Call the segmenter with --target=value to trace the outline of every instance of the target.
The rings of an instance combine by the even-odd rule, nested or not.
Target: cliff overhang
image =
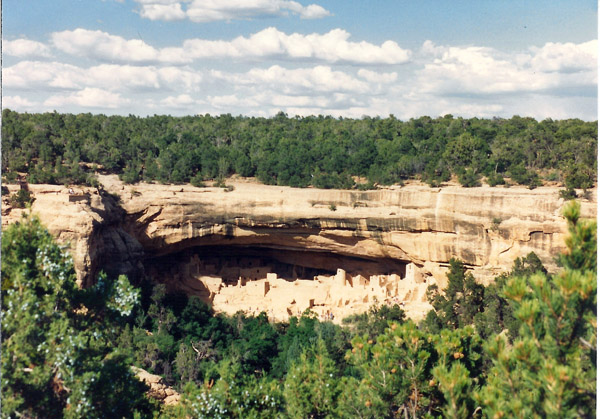
[[[514,259],[534,251],[551,271],[556,269],[555,256],[564,249],[565,222],[560,213],[565,202],[559,198],[558,188],[544,187],[532,190],[522,187],[500,188],[483,187],[475,188],[448,187],[434,188],[418,185],[366,191],[303,189],[262,185],[242,179],[230,181],[235,189],[150,184],[124,185],[114,176],[101,176],[102,189],[80,188],[75,192],[87,196],[86,200],[72,200],[66,187],[43,185],[29,185],[35,197],[32,210],[59,240],[70,243],[79,280],[84,285],[90,284],[100,268],[112,274],[123,273],[133,276],[148,275],[177,287],[173,277],[183,278],[181,266],[187,266],[193,258],[212,259],[221,266],[231,265],[227,260],[239,255],[246,261],[263,258],[266,266],[273,266],[278,279],[293,281],[337,274],[337,269],[343,269],[350,279],[357,275],[367,279],[371,276],[395,274],[404,279],[407,265],[417,273],[418,283],[435,283],[444,288],[446,269],[451,258],[461,259],[479,281],[487,283],[500,273],[510,270]],[[581,202],[584,217],[596,217],[596,190]],[[18,219],[20,210],[10,209],[3,203],[3,226]],[[180,272],[170,276],[165,274],[168,270]]]

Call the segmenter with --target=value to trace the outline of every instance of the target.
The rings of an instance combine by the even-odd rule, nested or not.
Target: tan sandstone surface
[[[303,189],[263,185],[243,179],[228,180],[235,190],[228,192],[222,188],[147,184],[123,185],[116,176],[99,176],[104,189],[76,188],[71,192],[62,186],[30,185],[35,198],[32,210],[59,240],[70,243],[79,280],[85,285],[90,283],[100,266],[115,273],[138,274],[154,261],[162,261],[146,272],[155,280],[168,283],[170,287],[199,295],[221,311],[272,311],[272,318],[279,319],[311,308],[322,316],[341,316],[366,310],[373,302],[402,303],[411,317],[421,318],[428,309],[424,292],[428,284],[436,283],[443,288],[446,283],[445,271],[452,256],[461,259],[479,281],[487,283],[500,273],[510,270],[514,259],[534,251],[551,271],[556,269],[555,256],[564,249],[565,222],[560,213],[564,203],[555,187],[465,188],[454,186],[439,188],[417,185],[366,191]],[[293,274],[281,275],[274,264],[264,262],[259,276],[245,274],[231,262],[218,261],[218,266],[197,266],[191,270],[194,249],[211,249],[214,258],[226,247],[230,260],[237,249],[252,249],[243,261],[263,252],[293,267]],[[596,217],[596,193],[592,190],[589,199],[580,200],[584,217]],[[3,202],[3,226],[20,218],[21,210],[11,209]],[[326,266],[329,273],[312,274],[321,265]],[[223,271],[232,278],[223,280]]]
[[[146,370],[133,366],[131,368],[137,378],[148,386],[147,394],[150,397],[157,400],[166,405],[174,405],[178,403],[181,397],[181,395],[169,386],[165,384],[162,377],[148,372]]]

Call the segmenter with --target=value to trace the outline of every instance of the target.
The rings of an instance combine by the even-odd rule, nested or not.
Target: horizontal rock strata
[[[143,184],[123,186],[115,176],[101,176],[103,190],[78,189],[69,194],[67,189],[60,186],[30,185],[36,199],[31,208],[58,239],[70,243],[79,279],[85,284],[90,284],[100,266],[114,273],[139,274],[151,261],[175,259],[183,252],[241,248],[274,253],[275,258],[290,265],[310,269],[325,265],[330,273],[341,267],[351,274],[363,265],[390,275],[396,262],[406,265],[411,264],[425,282],[434,282],[443,288],[446,284],[445,272],[451,258],[461,258],[479,281],[487,283],[500,273],[510,270],[514,259],[534,251],[551,271],[556,269],[555,256],[564,249],[565,222],[560,213],[565,202],[559,198],[558,188],[543,187],[532,190],[523,187],[499,188],[484,187],[474,188],[449,187],[438,188],[416,185],[368,191],[301,189],[262,185],[242,180],[230,180],[235,189],[229,192],[222,188]],[[582,202],[582,212],[585,217],[596,217],[596,190]],[[3,225],[18,219],[20,210],[10,209],[3,202]],[[354,266],[336,266],[341,261]]]

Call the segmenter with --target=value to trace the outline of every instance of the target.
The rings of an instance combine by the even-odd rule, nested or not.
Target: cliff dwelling
[[[560,212],[565,200],[557,199],[559,188],[545,187],[532,191],[526,188],[431,188],[427,186],[407,185],[401,188],[372,191],[351,191],[304,189],[262,185],[240,180],[232,181],[236,189],[227,193],[221,188],[145,184],[125,187],[115,175],[101,175],[100,179],[109,196],[91,188],[77,188],[76,193],[90,198],[73,200],[67,188],[59,185],[29,185],[35,197],[32,210],[61,242],[70,244],[79,283],[89,287],[101,268],[111,275],[125,274],[132,278],[145,273],[154,281],[168,284],[169,288],[198,296],[221,312],[234,313],[240,310],[250,314],[264,311],[274,320],[285,320],[310,308],[319,316],[333,315],[336,322],[349,315],[366,312],[373,304],[402,304],[408,317],[418,320],[431,308],[426,299],[426,288],[430,283],[445,289],[447,263],[453,256],[463,260],[478,281],[485,284],[510,269],[515,259],[534,251],[550,271],[557,271],[554,255],[564,252],[565,221]],[[590,198],[581,200],[583,217],[596,218],[596,193],[594,189]],[[2,226],[20,220],[25,209],[12,208],[9,213],[3,205]],[[9,192],[15,194],[19,185],[8,185]],[[336,203],[336,212],[329,209],[330,203]]]
[[[424,303],[427,282],[419,276],[414,264],[391,258],[361,258],[328,252],[308,251],[302,249],[231,245],[227,246],[202,246],[186,249],[178,253],[150,259],[146,265],[147,271],[156,282],[167,282],[171,289],[195,295],[213,306],[216,311],[232,314],[238,311],[255,314],[265,311],[272,320],[285,321],[292,315],[299,316],[308,308],[323,319],[340,320],[350,314],[367,310],[372,304],[387,304],[412,305]]]

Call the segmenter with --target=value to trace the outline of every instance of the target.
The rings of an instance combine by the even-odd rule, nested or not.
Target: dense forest
[[[573,194],[573,188],[592,188],[595,182],[597,169],[597,123],[578,120],[537,120],[516,116],[510,119],[463,119],[448,115],[434,119],[423,117],[403,122],[391,116],[387,118],[338,119],[323,116],[291,117],[281,113],[271,118],[220,116],[150,117],[47,113],[41,114],[20,113],[5,109],[2,115],[2,174],[5,182],[13,182],[24,172],[29,183],[95,184],[95,169],[118,174],[125,182],[154,181],[165,183],[189,182],[200,187],[209,179],[221,183],[228,175],[253,176],[265,184],[326,188],[371,188],[375,185],[401,184],[406,179],[420,179],[435,187],[455,175],[463,186],[478,186],[484,181],[493,186],[508,182],[536,188],[544,181],[559,182]]]
[[[596,417],[596,292],[596,222],[580,220],[578,204],[568,204],[564,213],[569,229],[566,254],[557,255],[562,271],[550,276],[534,253],[515,261],[512,273],[501,276],[488,288],[476,283],[459,260],[451,260],[446,290],[429,287],[428,298],[434,308],[420,325],[408,320],[399,306],[375,306],[367,313],[344,319],[342,326],[320,321],[309,312],[286,323],[270,323],[264,313],[254,317],[239,313],[231,318],[215,313],[197,298],[165,293],[164,286],[146,283],[132,284],[124,275],[114,279],[101,274],[93,288],[77,289],[72,260],[33,215],[7,228],[2,237],[2,417],[133,418],[312,418],[523,417]],[[144,395],[145,386],[132,375],[132,364],[159,375],[184,395],[177,406],[162,406]]]

